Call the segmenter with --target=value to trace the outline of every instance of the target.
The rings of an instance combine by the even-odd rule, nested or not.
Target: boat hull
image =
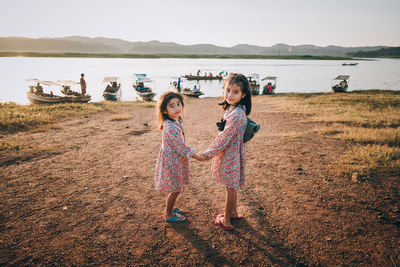
[[[275,94],[275,90],[276,86],[272,86],[271,91],[269,91],[267,86],[264,86],[262,94],[265,95]]]
[[[260,85],[249,85],[249,89],[252,95],[259,95],[259,93]]]
[[[347,88],[333,87],[332,86],[332,91],[337,93],[346,92],[347,92]]]
[[[202,95],[204,95],[204,93],[202,92],[194,92],[190,91],[190,92],[184,90],[183,89],[182,94],[189,97],[193,97],[197,98]]]
[[[34,104],[47,104],[68,103],[86,103],[90,101],[91,100],[91,96],[87,95],[83,96],[61,96],[46,94],[36,94],[31,92],[27,92],[27,97],[30,102]]]
[[[143,90],[138,89],[136,85],[133,85],[133,87],[135,90],[137,97],[144,101],[152,101],[154,96],[156,95],[150,87],[145,87],[147,88]]]
[[[112,93],[104,93],[103,96],[105,100],[115,101],[119,100],[117,95]]]
[[[224,77],[215,76],[211,77],[207,76],[200,76],[188,75],[184,75],[184,79],[185,78],[188,80],[222,80],[223,78]]]

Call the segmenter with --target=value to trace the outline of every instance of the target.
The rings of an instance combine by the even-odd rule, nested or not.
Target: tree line
[[[364,51],[352,52],[346,54],[352,57],[375,58],[379,57],[396,58],[400,58],[400,47],[390,47],[388,48],[383,48],[378,50],[370,51]]]

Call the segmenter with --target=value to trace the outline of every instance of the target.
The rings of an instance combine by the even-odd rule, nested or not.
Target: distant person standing
[[[86,95],[86,82],[84,78],[84,73],[81,74],[80,83],[82,95]]]
[[[182,79],[178,78],[177,87],[177,91],[180,92],[181,92],[181,80]]]

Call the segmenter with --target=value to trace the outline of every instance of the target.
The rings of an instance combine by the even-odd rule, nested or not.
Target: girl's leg
[[[165,217],[166,219],[170,219],[174,217],[175,215],[172,211],[178,195],[179,195],[180,192],[174,192],[172,193],[168,193],[166,198],[166,202]],[[178,217],[180,217],[179,215]]]
[[[231,217],[238,217],[237,204],[237,192],[235,189],[234,198],[232,210]]]
[[[232,214],[234,211],[234,207],[236,210],[237,192],[235,189],[226,188],[226,202],[225,211],[223,219],[221,219],[221,223],[227,226],[227,225],[231,225],[230,220],[231,216],[232,218]]]

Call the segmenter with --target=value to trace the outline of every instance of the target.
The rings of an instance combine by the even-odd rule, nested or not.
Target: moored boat
[[[332,88],[333,92],[346,92],[348,88],[348,81],[350,76],[348,75],[340,75],[333,79],[332,80]]]
[[[58,81],[56,82],[39,80],[37,79],[25,79],[29,82],[33,82],[37,84],[36,86],[29,86],[30,89],[27,93],[27,97],[30,102],[34,104],[45,104],[68,103],[85,103],[91,100],[91,95],[83,95],[71,90],[70,86],[74,84],[80,84],[73,81]],[[58,87],[62,87],[61,92],[66,96],[55,95],[52,90],[48,93],[44,92],[43,88],[41,84],[49,87],[54,86]]]
[[[196,91],[192,90],[189,88],[185,88],[182,90],[182,94],[186,96],[192,97],[196,97],[197,98],[202,95],[204,95],[204,93],[200,91]]]
[[[27,93],[27,97],[30,102],[34,104],[46,104],[67,103],[86,103],[90,101],[91,100],[91,96],[90,95],[80,96],[60,96],[52,94],[44,93],[39,94],[34,92],[28,91]]]
[[[263,88],[262,94],[273,94],[275,93],[277,77],[273,76],[269,76],[262,78],[262,81],[266,82]]]
[[[119,77],[106,77],[103,79],[103,83],[108,83],[104,91],[103,92],[103,97],[105,100],[109,100],[114,101],[120,100],[121,96],[121,91],[122,91],[120,82],[118,85]]]
[[[184,79],[185,78],[189,80],[221,80],[223,79],[222,75],[212,76],[205,76],[189,75],[184,75]]]
[[[258,95],[259,93],[260,88],[259,75],[256,73],[251,73],[253,74],[248,74],[247,77],[249,84],[249,89],[252,95]]]
[[[152,101],[152,100],[156,94],[151,87],[146,84],[153,83],[153,80],[149,79],[146,74],[135,74],[136,80],[134,85],[133,83],[133,86],[138,97],[139,98],[144,101]]]

